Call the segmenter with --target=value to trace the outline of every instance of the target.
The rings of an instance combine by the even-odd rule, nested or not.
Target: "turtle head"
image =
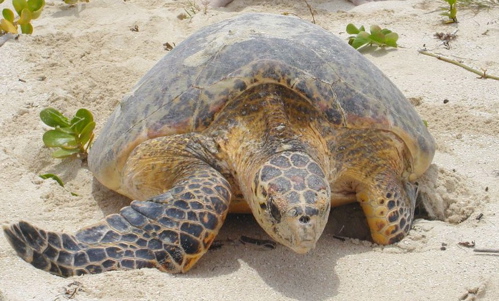
[[[262,227],[273,239],[299,253],[305,253],[314,248],[326,225],[330,209],[330,188],[325,174],[320,166],[309,156],[302,152],[287,152],[278,153],[274,155],[257,170],[252,187],[253,193],[251,203],[252,210],[256,219]]]

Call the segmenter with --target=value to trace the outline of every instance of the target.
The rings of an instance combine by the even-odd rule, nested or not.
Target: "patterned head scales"
[[[320,166],[304,153],[292,152],[284,152],[276,155],[266,162],[255,176],[253,188],[255,200],[254,204],[259,204],[259,208],[253,208],[254,217],[272,238],[299,253],[305,253],[315,247],[316,242],[322,233],[326,224],[330,209],[330,188],[323,171]]]

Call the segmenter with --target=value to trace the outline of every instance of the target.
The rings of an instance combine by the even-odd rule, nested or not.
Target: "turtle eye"
[[[269,207],[271,216],[279,223],[281,220],[281,214],[279,209],[275,203],[273,198],[271,195],[268,199],[267,209]]]

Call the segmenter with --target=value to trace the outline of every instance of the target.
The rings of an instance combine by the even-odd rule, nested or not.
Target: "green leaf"
[[[81,146],[75,138],[75,140],[74,142],[70,142],[64,145],[58,146],[62,149],[67,150],[77,150],[77,152],[82,152],[82,148],[79,146]]]
[[[16,11],[19,16],[21,15],[23,9],[28,8],[28,4],[27,4],[26,0],[12,0],[12,3]]]
[[[22,10],[20,18],[18,21],[18,24],[23,25],[29,24],[30,20],[31,22],[32,16],[31,11],[27,8],[26,8]],[[25,33],[24,30],[23,33]]]
[[[27,23],[27,24],[20,25],[22,33],[27,34],[32,34],[33,32],[33,25],[32,27],[31,23]]]
[[[2,14],[4,18],[8,21],[12,23],[14,22],[14,18],[15,16],[12,10],[11,10],[7,8],[5,8],[4,10],[3,8]]]
[[[73,128],[74,127],[68,126],[70,127],[57,127],[56,130],[57,130],[64,133],[72,135],[76,137],[78,135]]]
[[[43,9],[45,5],[45,0],[28,0],[28,6],[30,9],[32,13],[32,19],[36,19],[40,16]]]
[[[352,40],[351,45],[353,47],[356,49],[357,49],[369,43],[371,41],[359,38],[356,38]]]
[[[450,12],[450,18],[455,18],[457,15],[457,8],[458,7],[455,6],[451,7]]]
[[[28,0],[27,2],[29,9],[33,12],[37,11],[43,8],[45,4],[45,0]]]
[[[376,25],[371,25],[370,28],[371,34],[375,33],[380,32],[382,31],[380,26]]]
[[[45,179],[52,179],[56,181],[61,187],[64,187],[64,185],[62,181],[57,175],[53,174],[42,174],[44,175],[40,175],[39,174],[40,178]]]
[[[394,32],[391,32],[385,36],[385,41],[386,45],[393,47],[398,47],[397,42],[398,38],[398,34]]]
[[[354,40],[353,40],[351,45],[356,49],[357,49],[371,42],[371,40],[368,33],[364,31],[365,32],[360,32]]]
[[[379,45],[384,45],[385,43],[385,35],[379,30],[380,31],[375,31],[371,33],[370,37],[372,41]]]
[[[392,32],[391,30],[385,28],[380,31],[385,35],[386,35]]]
[[[349,34],[358,34],[360,32],[358,28],[354,25],[351,23],[349,23],[346,28],[346,32]]]
[[[75,115],[75,116],[71,121],[71,126],[74,130],[76,133],[80,134],[83,130],[89,123],[93,122],[93,117],[91,113],[91,112],[86,109],[79,109]]]
[[[64,183],[62,181],[57,175],[53,174],[42,174],[44,175],[39,175],[40,178],[45,179],[50,179],[54,180],[62,187],[64,187]],[[78,196],[78,194],[71,192],[70,192],[72,196]],[[67,153],[63,155],[67,157],[68,156],[72,155],[74,154],[70,154],[68,155]]]
[[[4,0],[0,0],[0,4],[4,2]]]
[[[40,113],[40,117],[43,122],[47,125],[53,127],[69,127],[70,125],[68,118],[67,118],[54,108],[49,108],[42,110]]]
[[[49,147],[63,147],[73,149],[73,146],[77,145],[76,139],[75,136],[55,130],[51,130],[46,132],[45,132],[42,139],[43,139],[44,144]]]
[[[91,122],[81,131],[79,139],[80,142],[83,146],[90,142],[92,142],[91,141],[93,137],[93,131],[95,128],[96,123],[95,122]]]
[[[0,20],[0,27],[3,31],[8,32],[13,34],[17,34],[18,32],[16,27],[9,21],[5,19],[1,19],[3,20]]]
[[[59,149],[52,153],[52,157],[57,158],[64,158],[75,155],[81,152],[80,151],[79,149],[65,150],[67,149]]]

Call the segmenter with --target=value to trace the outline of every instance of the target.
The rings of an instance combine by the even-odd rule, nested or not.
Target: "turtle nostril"
[[[308,216],[301,216],[299,219],[300,222],[304,224],[308,223],[310,221],[310,217]]]

